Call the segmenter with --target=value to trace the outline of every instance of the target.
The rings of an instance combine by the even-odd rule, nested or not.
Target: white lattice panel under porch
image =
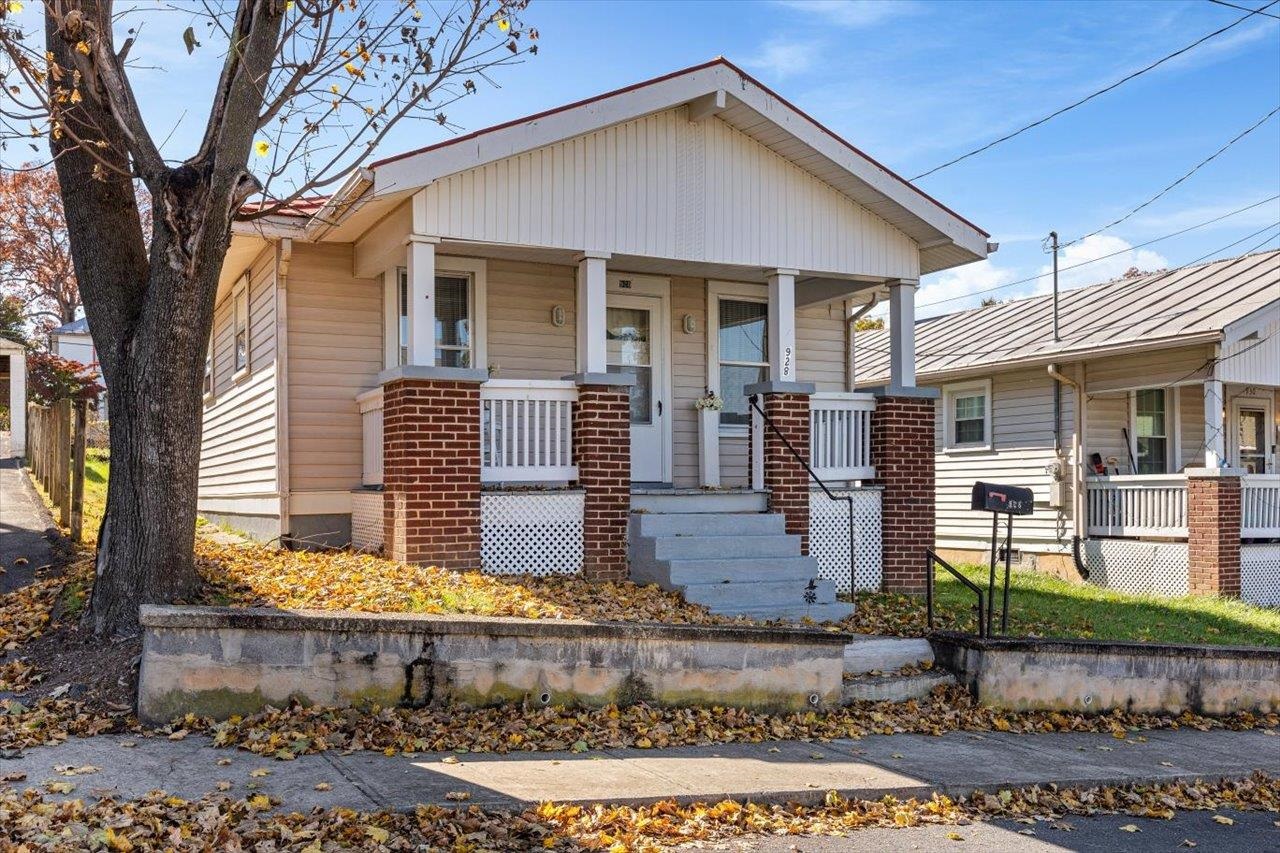
[[[878,488],[832,490],[837,497],[853,497],[854,525],[852,570],[850,556],[849,511],[847,501],[830,499],[820,490],[811,492],[809,549],[811,555],[819,562],[819,577],[834,581],[838,592],[879,590],[882,581],[881,516],[881,494]]]
[[[1241,597],[1244,601],[1261,606],[1280,607],[1280,542],[1271,544],[1244,544],[1241,549]]]
[[[351,544],[354,549],[364,551],[376,551],[384,545],[384,525],[383,502],[384,493],[378,490],[352,490],[351,497],[352,503]]]
[[[1125,540],[1091,539],[1083,543],[1084,560],[1090,573],[1089,582],[1105,588],[1130,593],[1169,596],[1183,596],[1189,593],[1189,566],[1186,542],[1160,543]]]
[[[584,495],[580,490],[486,492],[481,495],[481,559],[483,571],[492,574],[532,574],[536,575],[573,574],[581,571],[583,560],[583,519]]]

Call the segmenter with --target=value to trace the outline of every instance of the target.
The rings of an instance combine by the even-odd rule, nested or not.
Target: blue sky
[[[524,20],[541,32],[540,55],[496,75],[500,90],[486,89],[452,108],[449,119],[469,131],[724,55],[881,162],[910,177],[1056,109],[1244,15],[1239,11],[1202,0],[1179,2],[852,2],[797,0],[746,2],[594,2],[588,0],[533,0]],[[922,304],[1020,279],[1047,268],[1040,241],[1053,228],[1066,240],[1088,233],[1151,196],[1280,103],[1280,20],[1257,17],[1109,94],[977,157],[920,181],[920,187],[992,233],[1001,246],[991,261],[927,277],[918,301]],[[1063,274],[1067,287],[1104,280],[1133,265],[1148,269],[1191,262],[1280,219],[1280,200],[1141,250],[1126,248],[1280,193],[1280,119],[1278,115],[1151,207],[1103,235],[1065,250],[1063,266],[1119,251],[1124,254]],[[180,160],[195,149],[218,62],[213,50],[187,57],[176,35],[185,24],[172,15],[151,25],[153,70],[136,71],[135,84],[145,111],[162,137],[176,124],[164,152]],[[401,125],[380,151],[391,153],[441,140],[444,130],[425,123]],[[977,296],[924,308],[924,314],[976,305]],[[998,291],[1000,299],[1032,293],[1034,283]],[[1254,247],[1276,228],[1225,251],[1231,255]],[[1267,0],[1235,0],[1242,5],[1263,6]]]

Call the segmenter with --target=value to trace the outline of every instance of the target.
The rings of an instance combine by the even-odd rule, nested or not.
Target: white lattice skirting
[[[1189,565],[1186,542],[1158,543],[1124,540],[1093,539],[1083,542],[1085,563],[1090,573],[1089,582],[1105,588],[1129,593],[1168,596],[1183,596],[1189,593]]]
[[[874,488],[832,490],[837,497],[849,496],[853,498],[854,526],[852,545],[854,552],[851,572],[848,503],[842,500],[831,500],[821,490],[811,492],[809,553],[818,560],[820,578],[833,580],[838,592],[880,590],[882,581],[881,517],[881,492]]]
[[[382,547],[384,538],[383,494],[380,490],[353,490],[351,494],[352,506],[351,537],[353,549],[364,551],[375,551]]]
[[[481,555],[483,571],[493,574],[531,574],[536,575],[571,574],[581,572],[583,560],[583,528],[584,494],[580,491],[565,490],[544,492],[488,492],[481,495]]]
[[[1280,607],[1280,544],[1244,544],[1241,549],[1241,600],[1257,605],[1272,607]]]

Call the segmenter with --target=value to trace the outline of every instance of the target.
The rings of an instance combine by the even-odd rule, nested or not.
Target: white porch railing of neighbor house
[[[381,387],[362,392],[355,398],[361,416],[362,428],[362,485],[369,486],[383,484],[383,393]]]
[[[1250,474],[1242,477],[1242,538],[1280,538],[1280,474]]]
[[[869,480],[875,477],[871,456],[871,419],[875,406],[875,395],[853,392],[818,392],[810,397],[810,464],[817,476],[825,481]]]
[[[571,481],[577,478],[572,437],[572,414],[578,391],[573,382],[554,380],[494,380],[481,384],[481,482],[528,482]]]
[[[1088,536],[1116,536],[1123,537],[1156,536],[1182,537],[1187,535],[1187,498],[1186,477],[1179,475],[1119,475],[1091,478],[1086,482]]]

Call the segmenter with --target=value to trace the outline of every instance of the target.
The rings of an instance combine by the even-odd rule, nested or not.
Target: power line
[[[1186,173],[1151,197],[1120,217],[1088,234],[1065,243],[1061,244],[1060,249],[1073,245],[1109,229],[1127,220],[1165,195],[1223,153],[1232,146],[1280,112],[1280,105],[1245,130],[1240,133],[1208,157],[1201,161]]]
[[[1208,0],[1209,2],[1230,8],[1242,11],[1256,12],[1265,16],[1280,20],[1280,16],[1259,10],[1254,10],[1247,7],[1238,5],[1222,0]]]
[[[1097,258],[1060,268],[1060,272],[1080,267],[1106,259],[1174,237],[1184,234],[1279,199],[1280,193],[1268,198],[1195,225],[1155,238]],[[1001,290],[1034,281],[1049,276],[1052,272],[1046,272],[1016,281],[981,290],[919,304],[917,308],[927,307],[968,298]],[[1267,225],[1268,230],[1274,225]]]
[[[1273,0],[1259,10],[1251,10],[1248,14],[1225,26],[1206,35],[1186,46],[1144,67],[1125,76],[1111,84],[1020,128],[975,149],[911,178],[913,182],[977,155],[1026,132],[1117,88],[1127,82],[1150,71],[1171,60],[1228,31],[1256,15],[1263,14],[1280,0]]]

